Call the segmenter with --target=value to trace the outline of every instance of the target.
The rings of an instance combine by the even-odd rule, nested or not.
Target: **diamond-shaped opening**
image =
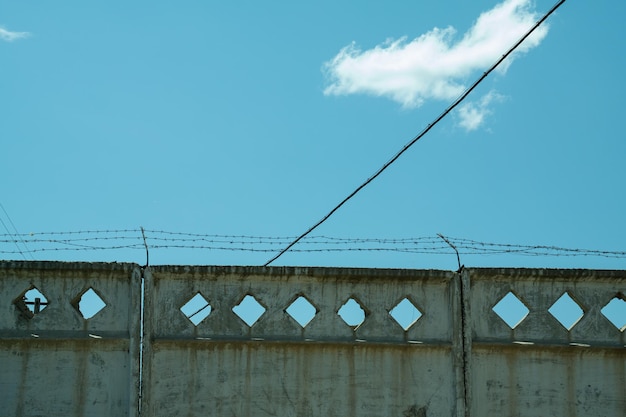
[[[266,309],[253,295],[249,294],[243,298],[239,304],[232,308],[233,312],[251,328],[265,312]]]
[[[366,313],[359,302],[353,298],[349,298],[342,306],[337,313],[347,325],[351,326],[355,330],[364,322]]]
[[[101,311],[107,305],[99,294],[92,288],[90,288],[81,295],[77,305],[73,305],[83,317],[85,319],[90,319]]]
[[[626,298],[623,294],[619,294],[613,298],[601,309],[601,313],[620,331],[626,330]]]
[[[553,317],[568,331],[572,329],[584,315],[584,311],[576,301],[572,298],[568,292],[565,292],[548,310]]]
[[[210,303],[198,292],[181,307],[180,306],[180,310],[183,314],[188,319],[196,326],[209,316],[212,310]]]
[[[515,329],[527,316],[530,310],[526,306],[513,292],[509,291],[492,309],[511,329]]]
[[[32,286],[13,301],[13,302],[16,307],[26,318],[30,319],[45,309],[49,304],[48,300],[40,290],[33,286]]]
[[[107,305],[97,292],[93,288],[89,287],[89,288],[78,295],[71,303],[72,305],[80,314],[86,320],[91,318],[100,312]]]
[[[98,293],[91,287],[83,292],[71,302],[73,306],[81,315],[85,319],[90,319],[107,306],[107,305]]]
[[[409,299],[405,297],[392,309],[389,312],[392,318],[406,331],[418,321],[421,317],[422,313]]]
[[[307,326],[310,321],[314,318],[318,311],[316,307],[305,297],[302,295],[296,298],[287,308],[285,311],[303,328]]]

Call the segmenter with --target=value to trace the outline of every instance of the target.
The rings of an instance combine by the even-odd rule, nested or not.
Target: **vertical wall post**
[[[460,301],[461,315],[462,338],[463,356],[463,381],[464,403],[464,417],[470,417],[472,394],[472,372],[471,368],[472,340],[472,320],[470,304],[471,289],[470,274],[469,270],[463,269],[459,272],[461,295]]]
[[[141,350],[140,363],[141,361],[140,380],[140,400],[139,406],[140,416],[145,414],[149,411],[150,395],[150,388],[151,374],[152,338],[151,340],[153,321],[153,313],[155,306],[153,300],[153,287],[154,283],[149,266],[142,269],[142,329]]]
[[[455,274],[452,298],[451,303],[454,309],[454,315],[456,319],[454,323],[454,332],[453,347],[456,377],[456,388],[457,396],[456,417],[470,417],[470,395],[471,389],[470,385],[471,377],[470,370],[471,342],[471,333],[469,301],[469,271],[462,269]]]
[[[129,324],[130,335],[129,336],[129,360],[130,386],[131,392],[129,404],[129,416],[139,416],[140,398],[139,400],[140,388],[141,328],[141,270],[137,265],[133,270],[130,277],[130,286],[132,309],[132,313],[129,318],[131,321]]]

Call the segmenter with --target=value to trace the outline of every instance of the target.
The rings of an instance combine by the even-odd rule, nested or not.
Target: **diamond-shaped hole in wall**
[[[265,312],[267,310],[257,300],[253,295],[248,294],[243,298],[239,304],[232,308],[233,312],[251,328]]]
[[[421,317],[422,313],[409,299],[405,297],[392,309],[389,312],[392,318],[406,331],[418,321]]]
[[[509,291],[492,309],[511,329],[515,329],[527,316],[530,310],[526,306],[513,292]]]
[[[90,319],[107,306],[107,305],[98,293],[94,289],[90,287],[82,293],[77,297],[71,303],[75,309],[79,312],[84,319]]]
[[[553,317],[567,330],[570,331],[584,315],[584,311],[576,301],[572,298],[568,292],[565,292],[548,310]]]
[[[209,316],[212,310],[210,303],[198,292],[181,307],[180,310],[183,314],[188,319],[196,326]]]
[[[44,310],[49,304],[48,300],[40,290],[33,286],[20,295],[17,299],[13,300],[16,307],[25,317],[30,319]]]
[[[601,309],[601,313],[620,331],[623,332],[626,328],[626,298],[621,293],[613,298]]]
[[[353,298],[349,298],[342,306],[338,311],[338,314],[345,323],[355,329],[359,327],[363,323],[365,319],[365,311],[362,307],[360,303]]]
[[[317,309],[307,298],[303,296],[299,296],[291,303],[285,311],[303,328],[307,326],[317,313]]]

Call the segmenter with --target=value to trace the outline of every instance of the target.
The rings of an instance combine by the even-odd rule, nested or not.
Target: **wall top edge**
[[[501,267],[499,268],[467,268],[465,269],[473,279],[479,278],[502,277],[528,277],[558,279],[558,278],[569,279],[578,278],[582,279],[589,278],[599,279],[603,278],[608,279],[626,279],[626,270],[579,269],[534,268],[513,268]]]
[[[152,273],[161,274],[184,275],[193,274],[228,275],[288,275],[322,277],[349,276],[356,277],[383,277],[406,278],[419,277],[442,278],[451,278],[457,274],[452,271],[429,269],[369,268],[301,266],[268,266],[212,265],[158,265],[148,267]],[[498,267],[496,268],[470,267],[463,270],[474,278],[502,276],[506,277],[571,278],[603,278],[626,279],[626,270],[571,269]],[[52,270],[131,271],[142,267],[136,263],[116,262],[87,262],[0,260],[0,270]]]
[[[53,261],[14,261],[0,260],[0,270],[25,270],[68,271],[110,271],[129,272],[141,267],[137,264],[131,263],[105,262],[75,262]]]
[[[397,279],[425,278],[444,279],[450,279],[455,276],[455,272],[440,270],[401,269],[367,268],[339,267],[307,267],[285,266],[219,266],[215,265],[211,266],[160,265],[148,267],[153,275],[165,274],[174,276],[181,275],[210,275],[217,276],[221,275],[258,276],[292,276],[325,277],[382,278],[387,277]]]

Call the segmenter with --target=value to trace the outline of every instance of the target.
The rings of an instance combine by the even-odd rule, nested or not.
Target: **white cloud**
[[[505,97],[492,90],[476,102],[467,102],[461,105],[458,109],[459,125],[467,131],[472,131],[477,129],[485,122],[485,117],[491,113],[489,106],[493,101],[502,101]]]
[[[23,38],[30,36],[30,33],[26,32],[12,32],[2,27],[0,27],[0,40],[10,42]]]
[[[328,78],[328,85],[324,91],[324,95],[343,95],[360,93],[388,97],[407,108],[418,107],[428,100],[451,100],[457,98],[466,88],[465,82],[467,77],[477,70],[485,71],[531,28],[539,17],[531,8],[531,0],[505,0],[490,10],[482,13],[460,40],[455,40],[456,29],[449,27],[444,29],[436,28],[411,41],[404,37],[397,40],[389,40],[371,49],[362,51],[353,43],[345,47],[332,59],[323,65]],[[543,24],[515,51],[517,55],[536,47],[547,34],[547,27]],[[501,73],[505,72],[512,61],[513,55],[502,64]],[[481,113],[475,107],[477,118]],[[472,109],[468,107],[467,112],[471,113]]]

